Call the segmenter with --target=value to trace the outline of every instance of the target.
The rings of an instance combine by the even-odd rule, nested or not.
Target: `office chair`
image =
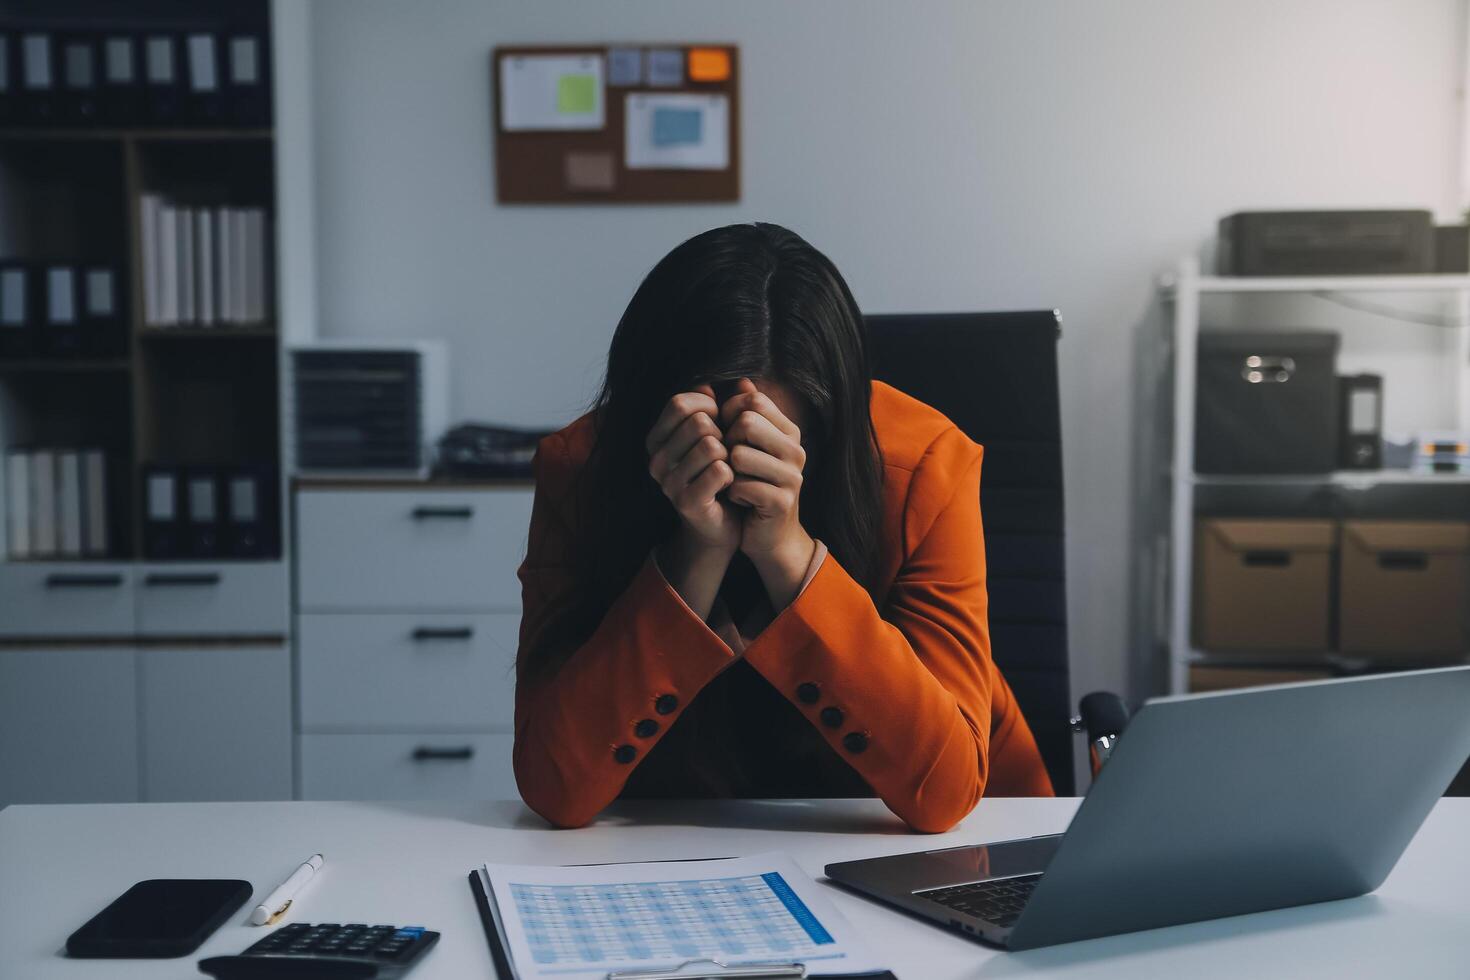
[[[985,539],[992,653],[1034,735],[1057,795],[1074,795],[1072,712],[1070,706],[1065,577],[1063,491],[1057,350],[1062,318],[1056,311],[867,316],[873,376],[938,409],[985,450],[981,481],[981,507]]]

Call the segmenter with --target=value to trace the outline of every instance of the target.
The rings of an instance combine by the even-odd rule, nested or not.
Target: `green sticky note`
[[[596,110],[596,77],[591,74],[564,74],[558,79],[557,92],[557,112],[567,114],[590,114]]]

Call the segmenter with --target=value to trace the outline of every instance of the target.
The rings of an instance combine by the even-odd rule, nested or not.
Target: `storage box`
[[[1239,689],[1286,683],[1327,679],[1334,675],[1327,668],[1313,669],[1289,667],[1191,665],[1189,669],[1189,692],[1194,693]]]
[[[1338,400],[1336,360],[1340,337],[1331,332],[1206,332],[1199,334],[1195,436],[1195,471],[1208,474],[1325,473],[1336,468]]]
[[[1343,524],[1341,566],[1339,646],[1343,653],[1418,657],[1455,656],[1470,650],[1470,522],[1348,521]]]
[[[1321,653],[1328,649],[1331,564],[1336,527],[1328,520],[1201,519],[1196,526],[1194,601],[1194,645],[1210,651],[1237,651]]]

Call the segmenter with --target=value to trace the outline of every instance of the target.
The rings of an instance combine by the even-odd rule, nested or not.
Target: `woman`
[[[516,696],[515,773],[526,803],[556,826],[582,826],[616,797],[879,797],[916,831],[945,831],[968,813],[982,795],[1052,795],[1033,737],[990,656],[979,491],[982,450],[934,410],[870,378],[859,310],[834,265],[799,236],[773,224],[718,228],[685,242],[658,263],[635,294],[612,339],[605,383],[592,412],[540,443],[527,559],[520,572],[524,599]]]

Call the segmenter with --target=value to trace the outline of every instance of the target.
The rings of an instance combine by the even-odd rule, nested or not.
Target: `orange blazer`
[[[875,381],[870,409],[883,462],[882,581],[888,583],[881,606],[829,554],[803,592],[747,647],[743,658],[796,707],[897,815],[918,831],[944,832],[969,813],[983,794],[1051,796],[1051,786],[1032,735],[990,654],[979,485],[983,451],[937,410]],[[583,826],[619,795],[635,765],[712,679],[733,662],[735,655],[668,585],[650,558],[588,639],[552,677],[516,688],[514,770],[524,802],[556,826]],[[536,487],[527,556],[519,572],[524,590],[520,648],[526,652],[565,606],[573,581],[567,561],[577,538],[573,489],[594,437],[590,415],[541,441],[535,463]],[[845,723],[834,729],[819,721],[826,707],[839,706]]]

